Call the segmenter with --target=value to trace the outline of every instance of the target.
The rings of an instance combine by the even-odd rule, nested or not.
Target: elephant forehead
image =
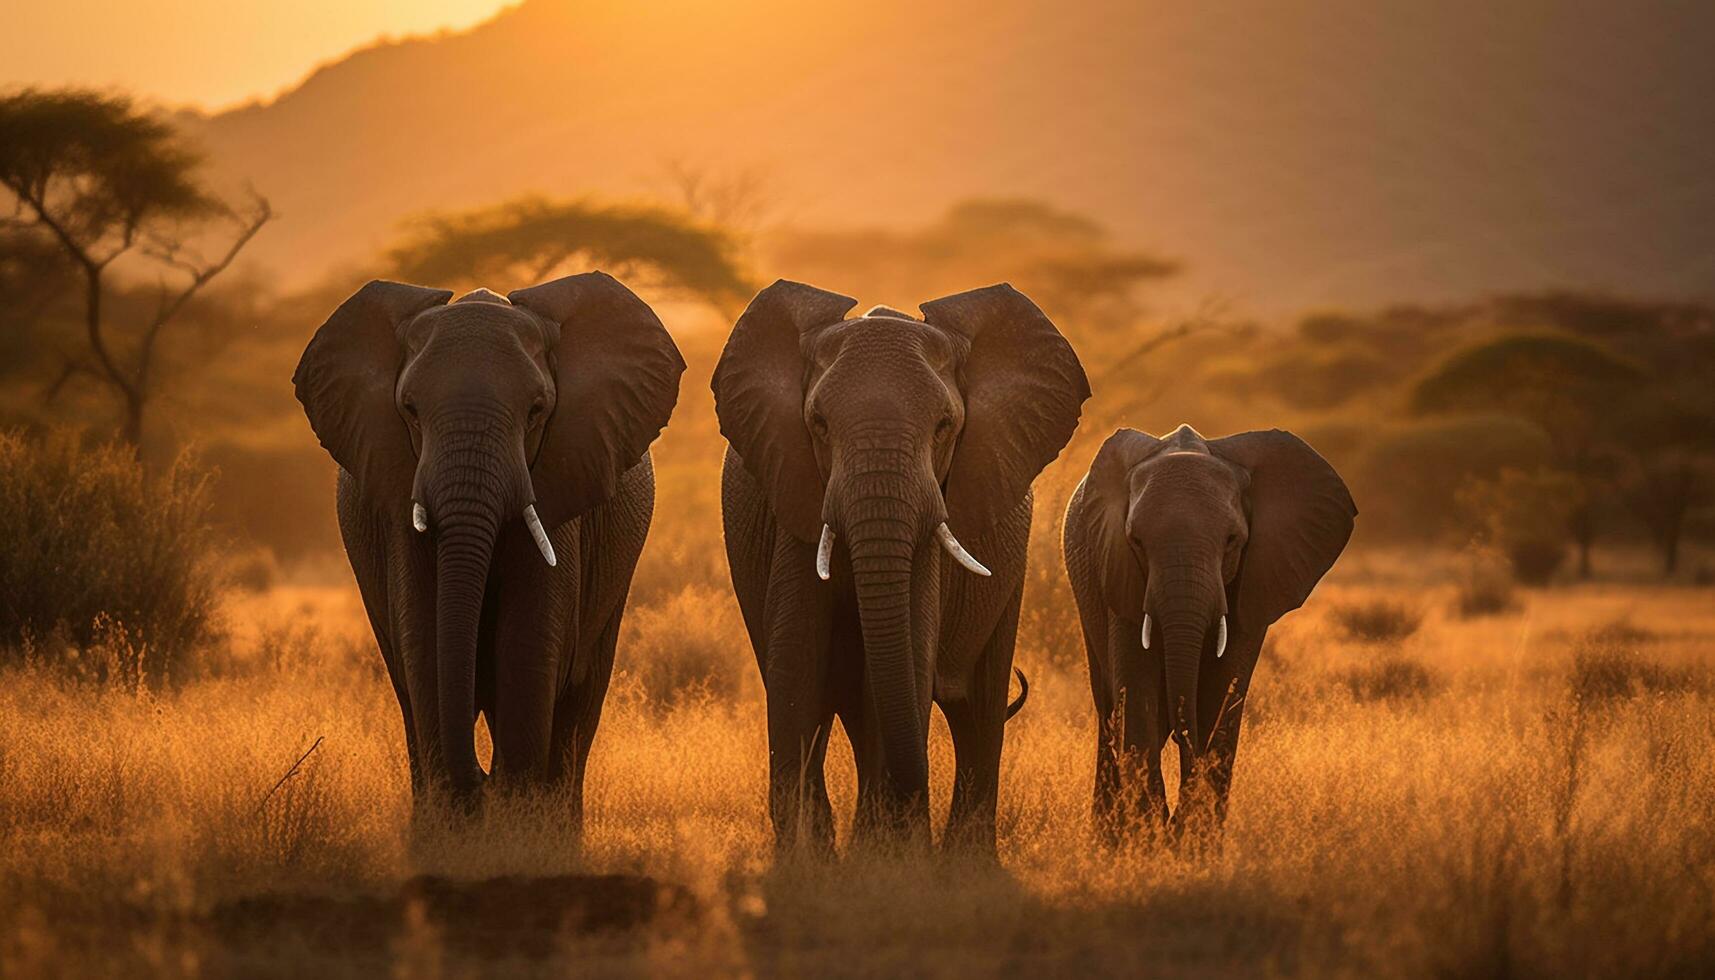
[[[418,350],[432,338],[446,337],[474,343],[499,343],[508,347],[514,341],[533,354],[545,345],[541,326],[529,312],[513,306],[483,301],[469,301],[432,309],[420,315],[407,325],[403,339],[408,347]]]
[[[873,315],[842,321],[821,332],[814,343],[817,362],[826,365],[836,359],[878,363],[914,354],[935,364],[947,361],[953,354],[950,342],[943,332],[919,321],[884,315]]]
[[[1134,468],[1129,477],[1135,491],[1149,487],[1198,486],[1209,485],[1237,489],[1239,483],[1238,476],[1231,466],[1206,451],[1181,450],[1157,454]]]

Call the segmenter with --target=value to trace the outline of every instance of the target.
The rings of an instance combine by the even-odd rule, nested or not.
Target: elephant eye
[[[816,435],[820,437],[825,437],[828,432],[828,425],[826,419],[818,412],[813,412],[811,418],[811,426]]]
[[[951,416],[944,416],[937,424],[935,431],[936,436],[939,438],[947,436],[952,430],[954,424]]]
[[[532,423],[539,420],[545,409],[545,401],[539,397],[531,406],[529,410],[528,417]]]
[[[407,416],[414,421],[418,419],[418,413],[414,401],[407,395],[402,401],[402,407]]]

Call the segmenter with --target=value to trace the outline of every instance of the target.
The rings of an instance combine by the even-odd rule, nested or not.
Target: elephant
[[[1267,630],[1278,618],[1302,605],[1348,543],[1358,511],[1336,470],[1301,439],[1283,430],[1253,431],[1209,440],[1183,424],[1164,439],[1123,427],[1106,439],[1066,506],[1062,540],[1065,566],[1081,619],[1098,722],[1093,809],[1098,826],[1114,838],[1127,821],[1180,838],[1187,826],[1212,832],[1223,826],[1246,699]],[[1169,818],[1160,754],[1170,736],[1177,745],[1181,773],[1178,806]]]
[[[952,734],[956,758],[953,795],[943,843],[993,853],[1003,724],[1029,694],[1022,674],[1020,701],[1007,704],[1032,512],[1031,482],[1070,440],[1090,391],[1079,358],[1045,314],[1009,284],[990,286],[921,304],[921,320],[884,306],[847,319],[855,299],[783,279],[760,292],[737,321],[712,379],[720,430],[729,443],[722,475],[723,527],[732,583],[765,686],[769,751],[769,810],[778,850],[833,848],[833,823],[823,770],[832,721],[837,715],[852,742],[858,778],[858,837],[928,844],[928,727],[931,702],[940,706]]]
[[[444,812],[471,812],[492,782],[493,791],[568,790],[572,827],[582,827],[584,770],[608,686],[630,581],[654,512],[654,474],[648,448],[670,418],[685,363],[663,324],[644,302],[611,276],[592,271],[500,295],[482,288],[451,301],[452,291],[378,280],[369,282],[338,307],[311,339],[293,376],[296,394],[319,441],[339,465],[336,498],[340,533],[401,711],[416,814],[431,805]],[[494,742],[491,773],[477,759],[473,730],[481,712]]]

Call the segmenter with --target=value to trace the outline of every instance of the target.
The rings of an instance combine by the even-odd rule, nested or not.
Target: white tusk
[[[419,503],[413,502],[412,522],[413,526],[417,532],[425,532],[429,529],[427,510]]]
[[[553,547],[541,523],[533,504],[525,506],[524,519],[536,545],[547,563],[551,567],[556,566],[557,562]]]
[[[816,559],[816,571],[819,578],[824,581],[830,580],[830,571],[831,555],[834,539],[834,533],[829,525],[824,524],[819,543]]]
[[[1227,618],[1224,613],[1220,619],[1216,655],[1217,659],[1222,657],[1226,648],[1228,636]]]
[[[1141,633],[1141,640],[1143,650],[1150,650],[1151,641],[1150,637],[1151,631],[1151,617],[1146,613],[1143,618]]]
[[[937,527],[936,534],[940,542],[948,553],[964,567],[975,574],[988,578],[992,573],[965,550],[955,537],[946,523],[942,522]]]

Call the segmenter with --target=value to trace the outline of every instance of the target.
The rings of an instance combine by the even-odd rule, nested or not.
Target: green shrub
[[[27,646],[37,656],[61,657],[81,651],[105,656],[123,648],[127,672],[141,672],[138,682],[157,682],[169,678],[174,660],[212,637],[219,590],[212,536],[208,526],[209,495],[207,477],[189,457],[182,457],[164,472],[151,477],[124,447],[84,448],[73,433],[58,432],[36,441],[0,432],[0,657],[20,655]]]

